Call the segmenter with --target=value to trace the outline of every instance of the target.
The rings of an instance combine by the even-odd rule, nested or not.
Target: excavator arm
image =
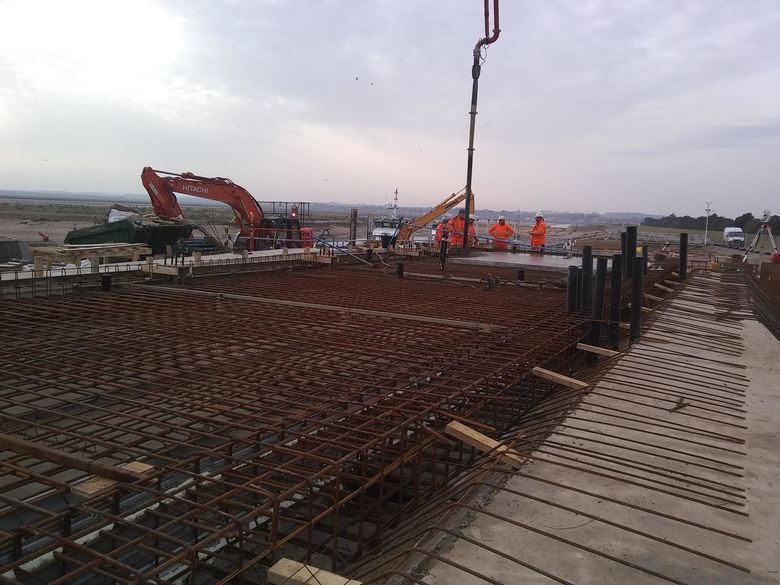
[[[422,215],[412,219],[409,223],[404,225],[399,229],[396,240],[399,244],[410,240],[413,233],[438,217],[443,215],[466,199],[466,193],[464,189],[459,192],[451,194],[430,210]],[[469,213],[473,216],[474,206],[474,197],[472,197]]]
[[[247,190],[228,179],[219,177],[211,178],[197,176],[189,172],[181,174],[155,170],[146,166],[141,173],[142,182],[150,197],[156,215],[162,219],[183,220],[183,214],[176,197],[176,193],[189,195],[225,203],[232,208],[239,223],[240,235],[252,242],[259,234],[264,214],[259,204]]]

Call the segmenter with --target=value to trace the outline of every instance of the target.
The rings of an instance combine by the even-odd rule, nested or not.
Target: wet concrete
[[[552,270],[562,272],[567,271],[569,266],[582,266],[582,258],[578,256],[567,257],[550,254],[517,253],[505,252],[480,252],[465,258],[453,257],[449,258],[448,262],[457,264],[461,263],[465,264],[495,266],[500,267],[515,267],[519,268],[526,267],[538,270]],[[593,260],[594,270],[596,265],[596,256]],[[610,259],[608,266],[612,264]]]

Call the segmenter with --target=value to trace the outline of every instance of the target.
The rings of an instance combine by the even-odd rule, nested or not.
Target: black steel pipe
[[[582,300],[583,278],[583,272],[582,267],[577,267],[577,288],[576,309],[579,310],[582,308]]]
[[[472,183],[475,125],[477,112],[478,90],[478,80],[481,73],[481,48],[496,41],[500,33],[499,23],[498,0],[494,0],[493,9],[494,27],[492,35],[488,36],[489,20],[489,4],[485,1],[485,37],[479,40],[473,50],[472,81],[472,93],[471,98],[469,140],[468,148],[465,209],[465,218],[462,253],[467,256],[470,244],[469,239],[470,214],[473,201]]]
[[[592,295],[593,264],[592,247],[587,245],[583,246],[582,257],[583,283],[581,292],[582,298],[582,307],[591,307]]]
[[[622,258],[627,258],[627,253],[626,248],[627,236],[625,232],[621,232],[620,236],[621,238],[621,251],[620,253]],[[622,269],[622,274],[625,278],[626,274],[626,268],[621,263]]]
[[[647,275],[648,271],[648,253],[649,253],[648,249],[649,247],[647,243],[645,243],[642,247],[643,270],[643,274]]]
[[[635,265],[634,261],[633,261],[636,256],[637,238],[638,240],[637,226],[627,226],[626,231],[626,253],[624,256],[624,266],[625,268],[624,273],[627,278],[633,278],[633,269]]]
[[[590,339],[592,345],[600,345],[601,339],[601,323],[603,316],[603,309],[607,267],[608,260],[604,257],[598,257],[597,262],[595,284],[595,293],[593,297],[591,314],[592,320]]]
[[[633,258],[633,267],[632,272],[633,276],[631,298],[630,325],[630,339],[632,343],[639,341],[641,334],[641,322],[643,289],[643,275],[642,264],[643,260],[640,256]]]
[[[680,233],[679,248],[679,254],[678,273],[681,280],[685,280],[687,277],[688,255],[688,233]]]
[[[609,332],[609,345],[614,349],[618,349],[619,343],[619,324],[621,313],[621,297],[623,276],[622,271],[622,254],[614,254],[612,260],[611,287],[609,317],[610,321]]]
[[[571,313],[575,312],[577,308],[577,302],[578,290],[577,292],[578,268],[575,266],[569,266],[567,283],[566,306],[566,312]]]

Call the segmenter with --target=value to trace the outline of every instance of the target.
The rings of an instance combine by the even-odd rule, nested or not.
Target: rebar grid
[[[108,466],[139,460],[155,467],[150,476],[86,498],[73,493],[72,485],[86,474],[59,464],[8,451],[0,454],[0,554],[2,573],[23,582],[98,583],[172,582],[186,574],[194,582],[262,582],[265,568],[281,553],[308,561],[317,553],[328,554],[335,569],[371,550],[393,526],[469,465],[475,453],[440,436],[440,429],[453,418],[494,433],[508,428],[550,388],[526,380],[533,365],[565,360],[585,329],[583,315],[563,315],[561,293],[503,287],[491,290],[454,283],[429,283],[378,276],[317,271],[309,273],[273,273],[193,280],[188,286],[212,290],[456,319],[464,314],[497,327],[491,332],[472,332],[467,341],[462,328],[303,307],[285,307],[229,298],[144,288],[0,304],[1,430]]]

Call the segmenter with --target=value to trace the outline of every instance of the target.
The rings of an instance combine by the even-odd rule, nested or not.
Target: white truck
[[[742,229],[738,227],[725,227],[723,234],[723,242],[727,247],[741,249],[745,247],[745,235]]]

